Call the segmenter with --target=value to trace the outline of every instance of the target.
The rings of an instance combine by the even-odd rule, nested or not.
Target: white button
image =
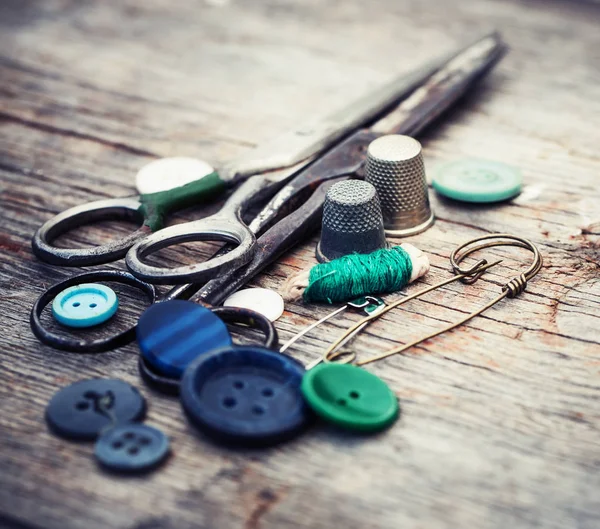
[[[246,308],[257,312],[265,316],[271,321],[275,321],[283,314],[284,308],[284,302],[282,297],[275,291],[263,288],[249,288],[237,292],[228,297],[222,305],[230,307]]]
[[[170,190],[200,179],[214,172],[214,168],[207,163],[201,160],[189,157],[169,157],[153,161],[143,166],[138,172],[136,178],[136,186],[140,194],[146,194]]]

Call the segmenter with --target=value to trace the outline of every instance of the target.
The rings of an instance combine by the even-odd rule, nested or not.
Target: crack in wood
[[[150,151],[122,143],[98,137],[87,133],[83,133],[72,130],[62,128],[39,122],[18,117],[5,112],[0,112],[0,120],[8,121],[45,132],[79,139],[88,141],[126,152],[130,154],[147,157],[156,158],[160,156]]]

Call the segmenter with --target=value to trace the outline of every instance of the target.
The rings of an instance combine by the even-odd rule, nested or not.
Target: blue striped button
[[[232,339],[223,321],[210,310],[206,308],[189,301],[175,300],[154,304],[143,313],[138,323],[136,332],[138,344],[143,358],[161,375],[179,379],[189,364],[202,353],[232,345]]]

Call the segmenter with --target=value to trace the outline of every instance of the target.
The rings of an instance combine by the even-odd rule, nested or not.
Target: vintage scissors
[[[397,85],[396,100],[405,99],[366,129],[358,129],[295,176],[268,173],[253,176],[237,189],[218,213],[203,219],[170,227],[143,238],[131,247],[126,256],[127,267],[137,278],[156,284],[178,284],[188,282],[202,282],[239,268],[250,262],[257,250],[256,235],[306,199],[319,185],[329,180],[360,175],[366,149],[371,141],[384,134],[399,134],[416,135],[466,92],[469,86],[487,72],[504,55],[505,47],[498,34],[492,34],[461,50],[428,74],[422,70]],[[201,240],[222,241],[236,245],[227,252],[221,252],[208,261],[171,268],[148,264],[144,258],[160,249],[181,243]],[[248,227],[242,220],[242,215],[249,205],[277,193]],[[369,123],[368,119],[356,118],[355,122]],[[371,116],[376,114],[371,107],[367,113]]]
[[[497,34],[491,34],[462,49],[449,58],[439,61],[436,67],[426,67],[395,83],[397,90],[395,103],[376,116],[368,129],[355,129],[333,148],[295,176],[286,177],[283,181],[269,175],[253,177],[236,191],[217,215],[205,219],[168,228],[144,238],[131,248],[127,256],[127,264],[134,275],[126,274],[129,282],[135,282],[155,301],[153,287],[143,282],[172,284],[189,281],[193,283],[177,286],[164,296],[161,301],[178,298],[217,305],[319,226],[326,190],[335,182],[352,177],[360,177],[365,151],[371,140],[385,133],[394,133],[416,135],[453,104],[504,55],[506,48]],[[171,269],[146,265],[142,260],[144,256],[159,249],[185,241],[204,239],[231,242],[246,241],[243,252],[222,250],[205,263]],[[45,330],[41,323],[41,313],[60,285],[56,285],[38,299],[31,312],[31,328],[41,341],[60,349],[85,352],[100,352],[128,343],[135,336],[135,327],[117,336],[99,340],[67,340]],[[247,227],[241,220],[244,201],[263,194],[266,188],[276,194]],[[71,278],[68,287],[77,284],[77,278]],[[92,280],[82,276],[81,282]]]
[[[150,234],[163,228],[167,213],[197,204],[211,198],[253,175],[260,175],[234,194],[220,216],[224,222],[214,216],[200,227],[187,224],[185,229],[191,235],[208,231],[213,239],[239,243],[242,247],[227,259],[240,262],[249,260],[254,239],[236,214],[241,206],[250,206],[250,198],[259,198],[260,193],[272,194],[297,172],[311,163],[323,152],[346,136],[376,117],[417,86],[445,62],[445,58],[430,63],[409,76],[403,75],[354,102],[350,105],[323,118],[309,122],[247,152],[244,156],[189,184],[162,192],[95,201],[68,209],[44,223],[36,232],[32,240],[33,253],[40,259],[51,264],[65,266],[86,266],[106,263],[121,259],[132,246]],[[60,235],[86,224],[100,221],[119,219],[135,222],[141,227],[125,237],[100,246],[81,249],[56,247],[52,243]],[[216,270],[217,266],[213,261],[211,269]],[[186,240],[198,240],[197,236]],[[158,275],[157,282],[163,277]]]

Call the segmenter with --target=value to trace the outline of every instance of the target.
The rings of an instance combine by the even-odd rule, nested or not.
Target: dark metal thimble
[[[354,253],[367,254],[387,246],[380,204],[375,188],[367,182],[359,180],[349,180],[334,184],[327,193],[324,204],[321,239],[316,250],[317,259],[321,262],[326,262],[342,256]]]
[[[429,201],[427,184],[420,143],[411,137],[402,135],[387,135],[374,140],[368,147],[365,171],[365,179],[374,185],[380,198],[386,234],[392,236],[407,236],[419,233],[430,227],[434,220]]]

